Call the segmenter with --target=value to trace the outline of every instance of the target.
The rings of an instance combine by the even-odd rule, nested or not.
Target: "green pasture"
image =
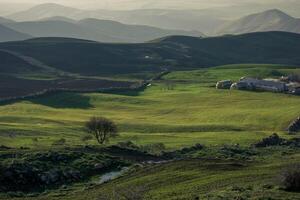
[[[276,77],[293,73],[299,73],[300,69],[291,66],[269,65],[230,65],[207,69],[192,71],[173,72],[165,76],[159,81],[154,82],[150,87],[141,92],[107,93],[59,93],[48,96],[2,104],[0,108],[0,145],[16,147],[48,147],[56,140],[63,138],[67,139],[67,145],[78,145],[85,144],[80,139],[86,134],[83,128],[84,122],[92,116],[102,116],[112,119],[119,125],[120,137],[113,139],[112,143],[127,140],[131,140],[138,144],[145,144],[162,142],[170,149],[188,146],[198,143],[209,145],[236,144],[248,145],[275,132],[289,138],[285,130],[289,123],[299,115],[300,111],[299,97],[283,94],[264,92],[256,92],[221,90],[216,90],[214,86],[216,81],[224,79],[238,80],[241,76],[270,77]],[[87,144],[95,144],[95,141],[88,141]]]

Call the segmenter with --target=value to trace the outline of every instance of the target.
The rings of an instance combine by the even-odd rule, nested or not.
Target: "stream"
[[[100,176],[100,181],[97,183],[102,184],[108,182],[117,178],[118,178],[124,174],[129,171],[130,167],[123,167],[122,169],[114,171],[109,172],[104,174]],[[151,161],[151,160],[149,161],[143,162],[140,164],[145,165],[153,165],[162,164],[174,161],[175,160],[169,160],[155,161]]]
[[[118,171],[114,171],[103,174],[100,178],[100,179],[99,183],[102,184],[117,178],[124,174],[125,173],[129,170],[129,167],[123,167],[122,169]]]

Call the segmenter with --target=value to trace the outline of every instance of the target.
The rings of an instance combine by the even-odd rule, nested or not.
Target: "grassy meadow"
[[[46,190],[42,193],[5,193],[0,194],[0,199],[71,200],[93,199],[98,200],[117,200],[116,193],[129,191],[137,194],[142,190],[145,195],[142,199],[157,200],[163,199],[178,200],[211,199],[215,200],[234,199],[300,199],[299,193],[287,192],[281,189],[277,182],[281,170],[287,165],[294,163],[299,163],[300,156],[298,147],[282,146],[258,149],[250,147],[251,145],[275,132],[287,139],[300,135],[289,135],[285,130],[290,122],[299,116],[300,110],[299,97],[280,93],[221,90],[215,89],[215,83],[219,80],[229,79],[236,80],[243,76],[264,77],[277,77],[292,73],[296,74],[300,73],[300,68],[290,66],[270,65],[230,65],[193,71],[182,71],[172,72],[164,76],[161,80],[155,81],[143,91],[138,92],[134,91],[115,93],[60,93],[19,101],[4,103],[0,106],[0,145],[11,147],[27,147],[23,156],[37,155],[52,148],[56,151],[61,151],[68,155],[68,147],[76,149],[78,145],[97,145],[94,140],[82,141],[82,137],[87,135],[83,127],[85,122],[92,116],[101,116],[109,118],[116,122],[120,132],[120,136],[111,140],[111,144],[115,144],[121,141],[131,141],[136,144],[141,145],[156,143],[164,143],[168,150],[176,150],[194,145],[198,143],[205,145],[205,149],[188,152],[186,158],[170,162],[150,165],[138,163],[132,166],[129,172],[116,179],[101,185],[92,183],[100,177],[93,177],[92,182],[71,184],[54,190]],[[81,152],[92,151],[91,155],[85,155],[85,160],[79,156],[80,163],[91,163],[98,162],[94,157],[100,152],[79,148],[73,152]],[[62,138],[66,140],[66,144],[60,149],[52,144]],[[3,151],[3,158],[11,151],[22,151],[17,149]],[[107,154],[107,162],[115,157]],[[62,166],[66,167],[74,165],[68,162]],[[9,158],[5,163],[12,162],[13,158]]]
[[[285,130],[289,123],[299,115],[300,110],[299,97],[283,94],[264,92],[256,92],[221,90],[216,90],[214,86],[216,81],[226,79],[237,80],[243,76],[266,77],[276,77],[291,73],[300,73],[299,68],[276,65],[232,65],[193,71],[173,72],[165,76],[161,80],[153,82],[151,86],[140,92],[108,93],[59,93],[48,96],[3,104],[0,107],[0,145],[15,147],[34,147],[38,148],[50,146],[55,141],[62,138],[66,139],[68,145],[80,145],[84,143],[80,140],[86,134],[83,128],[84,122],[92,116],[102,116],[113,119],[118,125],[120,130],[120,136],[110,142],[115,143],[119,141],[130,140],[138,144],[146,144],[162,142],[170,149],[193,145],[197,143],[208,145],[237,144],[248,145],[275,132],[283,136],[288,137]],[[87,144],[95,144],[95,141],[88,141]]]

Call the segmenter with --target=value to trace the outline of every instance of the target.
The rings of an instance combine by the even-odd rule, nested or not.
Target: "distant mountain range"
[[[177,35],[201,37],[206,36],[199,30],[202,30],[210,36],[230,34],[240,34],[256,32],[273,31],[283,31],[287,32],[300,33],[300,19],[294,18],[279,10],[275,9],[262,12],[243,17],[236,20],[226,21],[213,17],[209,17],[209,13],[195,10],[140,10],[120,11],[98,10],[82,10],[63,6],[56,4],[43,4],[27,10],[10,15],[8,19],[4,18],[0,18],[1,29],[7,31],[2,31],[0,41],[6,41],[27,39],[31,37],[64,37],[82,39],[110,43],[138,43],[145,42],[172,35]],[[8,30],[16,33],[9,35]],[[124,24],[124,22],[131,23],[131,24]],[[135,25],[137,24],[146,24],[144,25]]]
[[[80,39],[92,40],[101,42],[118,43],[129,43],[144,42],[158,38],[173,35],[199,36],[203,36],[203,34],[197,31],[170,30],[147,26],[137,25],[130,25],[122,24],[118,22],[106,20],[91,19],[86,19],[77,21],[63,17],[54,17],[38,21],[20,22],[7,23],[4,25],[19,32],[25,33],[34,37],[68,37]]]
[[[110,20],[116,21],[127,24],[142,25],[152,26],[167,29],[190,30],[196,30],[204,33],[209,32],[217,26],[221,25],[225,21],[209,15],[210,13],[204,12],[199,12],[199,10],[169,10],[163,9],[135,10],[83,10],[50,3],[52,4],[43,4],[24,11],[13,14],[8,16],[8,18],[18,21],[34,21],[41,20],[45,18],[49,18],[57,16],[61,16],[77,20],[80,20],[88,18],[92,18]]]
[[[155,37],[162,37],[169,34],[194,36],[200,32],[206,35],[238,34],[261,31],[283,31],[300,33],[299,23],[300,19],[294,18],[281,11],[276,9],[254,14],[235,20],[224,20],[219,13],[224,11],[216,9],[210,10],[173,10],[159,9],[137,10],[84,10],[73,8],[51,3],[52,4],[42,4],[27,10],[10,15],[7,18],[18,21],[61,21],[75,24],[78,26],[83,24],[76,22],[86,19],[92,18],[102,20],[102,24],[94,20],[93,24],[98,26],[95,31],[104,30],[99,25],[107,24],[108,21],[117,21],[125,24],[142,25],[145,27],[137,27],[138,32],[144,28],[147,30],[149,37],[144,38],[137,32],[135,36],[140,39],[135,40],[129,39],[129,41],[138,42],[146,40]],[[128,40],[127,34],[131,33],[130,29],[135,30],[134,26],[126,27],[119,25],[115,24],[108,27],[113,27],[111,31],[105,26],[104,28],[110,33],[121,28],[126,29],[123,36],[111,34],[105,38],[112,37],[109,41],[117,39],[122,42]],[[92,39],[99,41],[103,36],[103,31],[99,36],[92,35],[79,37],[79,38]],[[39,31],[35,34],[31,23],[32,32],[24,31],[25,33],[37,36],[43,36],[46,34]],[[59,34],[48,34],[45,36],[59,36]],[[151,30],[151,28],[145,26],[158,27],[156,30]],[[62,36],[66,36],[67,30],[63,30]],[[83,30],[78,30],[79,35],[83,34]],[[78,27],[73,27],[72,30],[81,29]],[[191,30],[197,30],[198,33],[194,32],[190,33]],[[166,29],[174,29],[180,31],[172,31]],[[64,25],[71,28],[69,23]],[[40,23],[35,26],[44,26]],[[85,28],[91,28],[91,26],[85,26]],[[18,31],[22,32],[22,27]],[[181,30],[190,30],[185,32]],[[49,27],[57,25],[53,24]],[[142,31],[141,34],[146,33]],[[95,32],[94,27],[92,27]]]
[[[227,36],[204,38],[181,36],[174,36],[162,38],[149,43],[133,44],[108,44],[76,39],[60,38],[41,38],[15,42],[1,43],[0,48],[6,52],[16,52],[12,54],[23,55],[44,64],[48,68],[52,68],[64,72],[85,75],[96,75],[103,76],[108,75],[138,73],[143,72],[158,72],[166,68],[173,70],[182,70],[216,66],[218,65],[242,63],[264,63],[277,64],[300,65],[300,34],[281,32],[263,32],[261,33],[253,33],[235,36]],[[14,68],[14,64],[10,66],[6,65],[4,67]]]
[[[274,31],[284,31],[289,32],[300,33],[300,19],[294,18],[279,10],[276,9],[250,15],[242,18],[233,22],[229,22],[217,29],[216,34],[240,34],[253,32]]]

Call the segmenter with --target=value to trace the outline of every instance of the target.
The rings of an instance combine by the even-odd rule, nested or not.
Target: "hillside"
[[[22,33],[14,30],[5,26],[0,24],[0,42],[13,41],[19,40],[23,40],[28,39],[33,37],[28,34]]]
[[[275,9],[273,10],[268,10],[264,12],[260,13],[253,14],[232,22],[230,22],[222,26],[217,30],[217,34],[240,34],[253,32],[274,31],[284,31],[289,32],[300,33],[300,19],[294,18],[279,10]]]
[[[1,170],[9,173],[0,173],[1,186],[0,199],[7,200],[83,200],[114,199],[115,195],[129,191],[129,195],[142,193],[146,198],[126,198],[130,199],[165,200],[184,199],[237,199],[241,197],[245,199],[270,199],[274,197],[279,200],[291,200],[298,199],[299,193],[284,190],[277,181],[278,175],[291,163],[298,163],[300,159],[299,149],[299,134],[289,135],[285,130],[287,125],[298,116],[300,110],[299,97],[276,93],[232,90],[218,90],[213,87],[218,80],[228,79],[237,80],[242,76],[253,76],[258,74],[264,77],[278,77],[292,73],[299,74],[300,68],[283,65],[246,65],[223,66],[207,69],[172,72],[153,82],[151,86],[141,91],[130,91],[98,93],[82,93],[66,92],[51,94],[14,102],[4,103],[0,106],[0,139],[2,147],[0,151]],[[94,139],[85,141],[81,138],[88,136],[82,126],[91,116],[104,116],[114,121],[119,128],[120,136],[111,139],[109,144],[99,146]],[[275,132],[286,141],[298,141],[295,145],[277,145],[257,148],[253,145]],[[122,169],[125,160],[128,171],[105,183],[101,182],[103,176],[108,176]],[[48,183],[38,181],[36,177],[44,174],[59,177]],[[162,147],[155,151],[151,151],[152,146]],[[78,175],[75,179],[67,175]],[[21,179],[23,184],[19,184]]]
[[[285,64],[295,65],[300,64],[300,35],[291,33],[279,32],[267,32],[263,33],[256,33],[234,36],[224,36],[220,37],[204,38],[177,36],[163,38],[150,43],[132,44],[106,44],[74,39],[52,38],[45,38],[29,40],[22,42],[16,42],[0,44],[0,48],[14,51],[34,58],[50,66],[63,71],[85,75],[92,75],[109,76],[113,74],[126,74],[148,72],[158,72],[165,68],[172,70],[194,69],[226,64],[243,63],[262,63]]]
[[[92,40],[101,42],[120,43],[128,43],[143,42],[151,40],[157,38],[172,35],[202,36],[204,35],[199,32],[195,31],[191,31],[169,30],[152,27],[148,26],[130,25],[122,24],[118,22],[106,20],[88,19],[77,21],[62,17],[54,17],[39,21],[11,23],[5,24],[10,28],[20,32],[26,33],[35,37],[70,37],[74,38]]]

